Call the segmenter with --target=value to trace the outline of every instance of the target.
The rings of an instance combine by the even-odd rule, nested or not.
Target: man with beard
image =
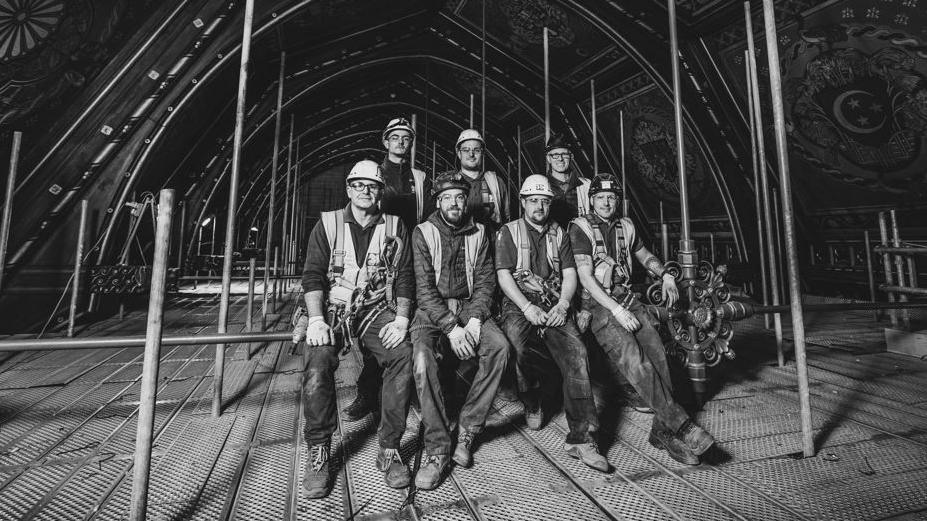
[[[425,451],[415,484],[426,491],[437,487],[445,472],[451,447],[451,427],[439,379],[439,364],[447,364],[460,360],[476,359],[478,367],[459,415],[457,443],[453,455],[454,462],[466,468],[472,464],[471,448],[475,438],[482,430],[508,358],[509,346],[503,333],[490,317],[490,305],[496,287],[489,237],[485,226],[475,222],[467,210],[467,195],[471,187],[454,173],[444,173],[435,180],[434,188],[437,210],[413,232],[412,244],[418,302],[419,307],[413,320],[412,332],[414,377],[424,423]]]
[[[467,204],[469,213],[476,222],[488,226],[492,233],[503,223],[507,222],[509,213],[506,187],[495,172],[484,170],[485,141],[476,129],[466,129],[461,132],[455,146],[460,164],[458,176],[469,184]]]
[[[655,447],[666,450],[671,457],[684,464],[697,465],[700,457],[714,442],[712,436],[689,418],[686,412],[673,399],[669,370],[662,342],[655,328],[656,322],[630,289],[629,283],[633,265],[632,256],[652,274],[663,280],[662,287],[669,308],[679,299],[674,277],[666,271],[661,261],[645,248],[629,218],[618,217],[617,210],[622,198],[619,181],[610,174],[600,174],[592,180],[589,191],[592,213],[573,219],[569,232],[580,282],[583,288],[583,305],[591,314],[590,329],[605,353],[613,370],[626,378],[655,413],[649,440]]]
[[[570,145],[565,136],[557,133],[549,139],[546,146],[546,160],[548,167],[548,175],[554,196],[550,208],[550,219],[557,223],[562,227],[567,227],[571,220],[580,215],[585,215],[589,213],[589,192],[590,180],[584,177],[578,176],[572,167],[572,153]]]
[[[600,472],[608,472],[608,462],[599,452],[595,438],[598,424],[589,376],[587,353],[570,313],[571,302],[577,287],[577,274],[569,239],[561,226],[548,220],[553,195],[547,177],[540,175],[530,175],[524,182],[519,193],[524,214],[522,218],[508,223],[500,229],[496,241],[496,267],[499,284],[505,296],[502,303],[503,329],[515,350],[519,392],[524,405],[527,426],[534,431],[542,428],[544,414],[539,391],[545,360],[551,357],[559,368],[563,381],[563,402],[569,429],[564,447],[567,453]]]
[[[380,449],[376,461],[377,468],[384,472],[387,485],[396,489],[408,486],[411,476],[398,451],[405,428],[412,388],[412,345],[406,338],[414,291],[414,277],[407,230],[396,216],[382,214],[378,206],[384,183],[379,166],[373,161],[365,160],[357,163],[347,177],[347,195],[350,201],[346,208],[324,213],[309,236],[303,280],[308,318],[294,335],[294,341],[306,339],[304,392],[305,438],[309,453],[303,485],[307,498],[325,497],[331,491],[330,442],[337,423],[335,377],[342,346],[357,346],[370,353],[384,370],[384,387],[379,434]]]
[[[414,129],[406,118],[398,117],[389,121],[382,133],[382,142],[387,154],[381,165],[385,186],[380,202],[380,208],[383,213],[400,217],[407,230],[413,230],[433,209],[433,202],[429,196],[430,182],[424,171],[412,168],[408,155],[415,137]],[[373,360],[365,356],[361,363],[362,367],[357,380],[355,400],[342,410],[343,418],[350,422],[358,421],[377,408],[376,394],[382,384],[379,368]]]

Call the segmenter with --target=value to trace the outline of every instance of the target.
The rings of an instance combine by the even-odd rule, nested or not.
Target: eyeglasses
[[[483,151],[484,150],[480,147],[477,147],[473,148],[460,148],[459,150],[465,155],[471,155],[469,154],[477,155],[481,155]]]
[[[551,198],[541,197],[530,197],[525,199],[527,203],[535,205],[546,206],[550,206],[551,202]]]
[[[389,142],[396,143],[401,141],[403,143],[407,143],[407,144],[412,142],[412,136],[398,136],[400,135],[389,135],[388,140]]]
[[[572,154],[568,152],[563,152],[565,153],[550,153],[549,152],[548,157],[558,160],[569,159],[571,158]]]
[[[610,202],[615,202],[618,200],[617,196],[609,193],[602,194],[597,194],[592,197],[593,200],[604,200]]]
[[[450,194],[443,194],[438,197],[439,202],[446,202],[453,201],[459,203],[464,203],[468,197],[464,194],[458,194],[454,195]]]
[[[379,193],[382,188],[380,184],[376,183],[370,183],[354,182],[347,185],[351,188],[356,192],[360,193],[367,189],[371,193]]]

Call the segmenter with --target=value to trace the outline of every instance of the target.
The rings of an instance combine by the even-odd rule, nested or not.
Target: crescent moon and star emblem
[[[885,105],[879,97],[867,91],[855,89],[843,92],[834,99],[833,106],[833,114],[838,123],[845,129],[856,134],[872,134],[881,130],[885,125],[888,119],[886,115],[887,111]]]

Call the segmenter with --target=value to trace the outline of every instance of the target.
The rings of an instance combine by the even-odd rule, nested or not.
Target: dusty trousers
[[[381,328],[395,319],[395,313],[385,309],[371,324],[362,338],[362,348],[372,356],[383,370],[383,384],[381,390],[381,421],[378,431],[379,443],[382,448],[399,448],[401,438],[406,428],[406,422],[412,390],[412,345],[407,339],[391,350],[384,349],[378,335]],[[339,364],[339,347],[331,345],[314,347],[306,345],[304,357],[305,366],[303,388],[303,406],[305,419],[304,438],[308,446],[329,442],[337,424],[335,372]]]
[[[440,381],[440,365],[456,364],[459,360],[450,348],[445,334],[432,323],[424,311],[419,310],[412,323],[413,373],[424,425],[424,442],[427,454],[450,454],[452,442],[446,404]],[[477,433],[482,430],[508,360],[509,346],[505,336],[491,318],[482,324],[479,344],[475,349],[478,359],[478,367],[459,415],[459,427]]]

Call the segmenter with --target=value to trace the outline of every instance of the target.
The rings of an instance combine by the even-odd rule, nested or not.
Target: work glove
[[[481,321],[476,318],[470,318],[466,325],[464,327],[466,334],[466,339],[471,346],[476,346],[479,344],[481,331]]]
[[[458,325],[447,335],[450,341],[451,349],[460,360],[466,360],[475,356],[475,352],[467,339],[467,331],[462,327]]]
[[[309,321],[306,334],[306,341],[309,346],[317,347],[327,345],[334,345],[334,335],[330,326],[326,323],[322,317],[312,317]]]
[[[379,332],[379,337],[382,343],[384,349],[390,350],[401,344],[405,339],[408,332],[409,319],[405,317],[396,316],[394,320],[383,326]]]
[[[626,308],[618,304],[611,312],[612,315],[622,327],[632,334],[638,331],[641,327],[641,325],[637,318]]]
[[[668,273],[664,273],[662,277],[662,292],[665,299],[666,308],[672,308],[679,299],[679,294],[674,277]]]
[[[547,315],[541,308],[529,302],[521,309],[525,317],[532,325],[539,326],[545,326],[547,319]]]
[[[570,305],[569,301],[563,300],[559,300],[557,304],[548,311],[546,321],[546,325],[550,327],[558,327],[563,326],[566,322],[567,315]]]

